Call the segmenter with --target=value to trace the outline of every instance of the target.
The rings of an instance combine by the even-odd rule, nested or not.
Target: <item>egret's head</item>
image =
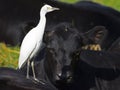
[[[59,8],[53,7],[49,5],[47,5],[47,4],[43,6],[41,10],[46,13],[51,12],[55,10],[59,10]]]

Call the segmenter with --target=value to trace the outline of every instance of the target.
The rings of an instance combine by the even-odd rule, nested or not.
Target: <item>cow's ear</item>
[[[88,39],[92,41],[92,43],[96,44],[100,44],[101,45],[104,41],[107,36],[108,32],[108,30],[103,26],[97,26],[93,28],[84,34]]]

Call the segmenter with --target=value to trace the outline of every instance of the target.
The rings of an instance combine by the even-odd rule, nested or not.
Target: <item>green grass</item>
[[[60,0],[60,1],[68,3],[74,3],[80,0]]]
[[[17,45],[16,47],[6,46],[6,44],[2,43],[0,43],[0,66],[4,67],[8,67],[15,68],[18,66],[18,62],[19,52],[19,48]]]

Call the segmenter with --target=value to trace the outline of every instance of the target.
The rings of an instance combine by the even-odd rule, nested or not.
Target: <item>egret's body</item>
[[[58,10],[58,8],[54,8],[48,5],[44,5],[41,9],[40,14],[40,20],[37,26],[28,32],[26,36],[25,36],[21,45],[20,52],[19,60],[18,65],[19,69],[23,66],[24,66],[27,61],[27,78],[29,78],[29,72],[30,60],[35,57],[41,46],[42,42],[42,40],[45,28],[46,22],[46,16],[45,18],[46,13],[56,10]],[[33,74],[35,80],[36,78],[34,68],[34,66],[32,66]]]
[[[39,24],[34,28],[28,32],[28,33],[23,40],[22,44],[21,45],[20,52],[19,63],[19,67],[20,69],[23,65],[24,67],[24,63],[25,64],[27,59],[32,59],[37,53],[39,49],[41,44],[42,44],[42,40],[44,32],[45,25],[46,21],[46,19],[44,16],[43,18],[41,14],[41,18],[42,17]]]

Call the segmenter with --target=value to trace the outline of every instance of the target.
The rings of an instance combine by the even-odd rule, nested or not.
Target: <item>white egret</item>
[[[20,54],[18,64],[19,69],[24,66],[27,61],[27,73],[26,77],[29,78],[29,72],[30,60],[35,57],[41,46],[44,32],[46,23],[46,19],[45,15],[49,12],[51,12],[55,10],[59,10],[59,8],[56,8],[49,5],[45,5],[41,8],[40,15],[40,20],[37,26],[28,32],[26,36],[24,38],[22,44],[21,43]],[[33,75],[34,80],[38,80],[37,79],[35,75],[34,67],[33,64],[34,66],[33,62],[31,63]]]

